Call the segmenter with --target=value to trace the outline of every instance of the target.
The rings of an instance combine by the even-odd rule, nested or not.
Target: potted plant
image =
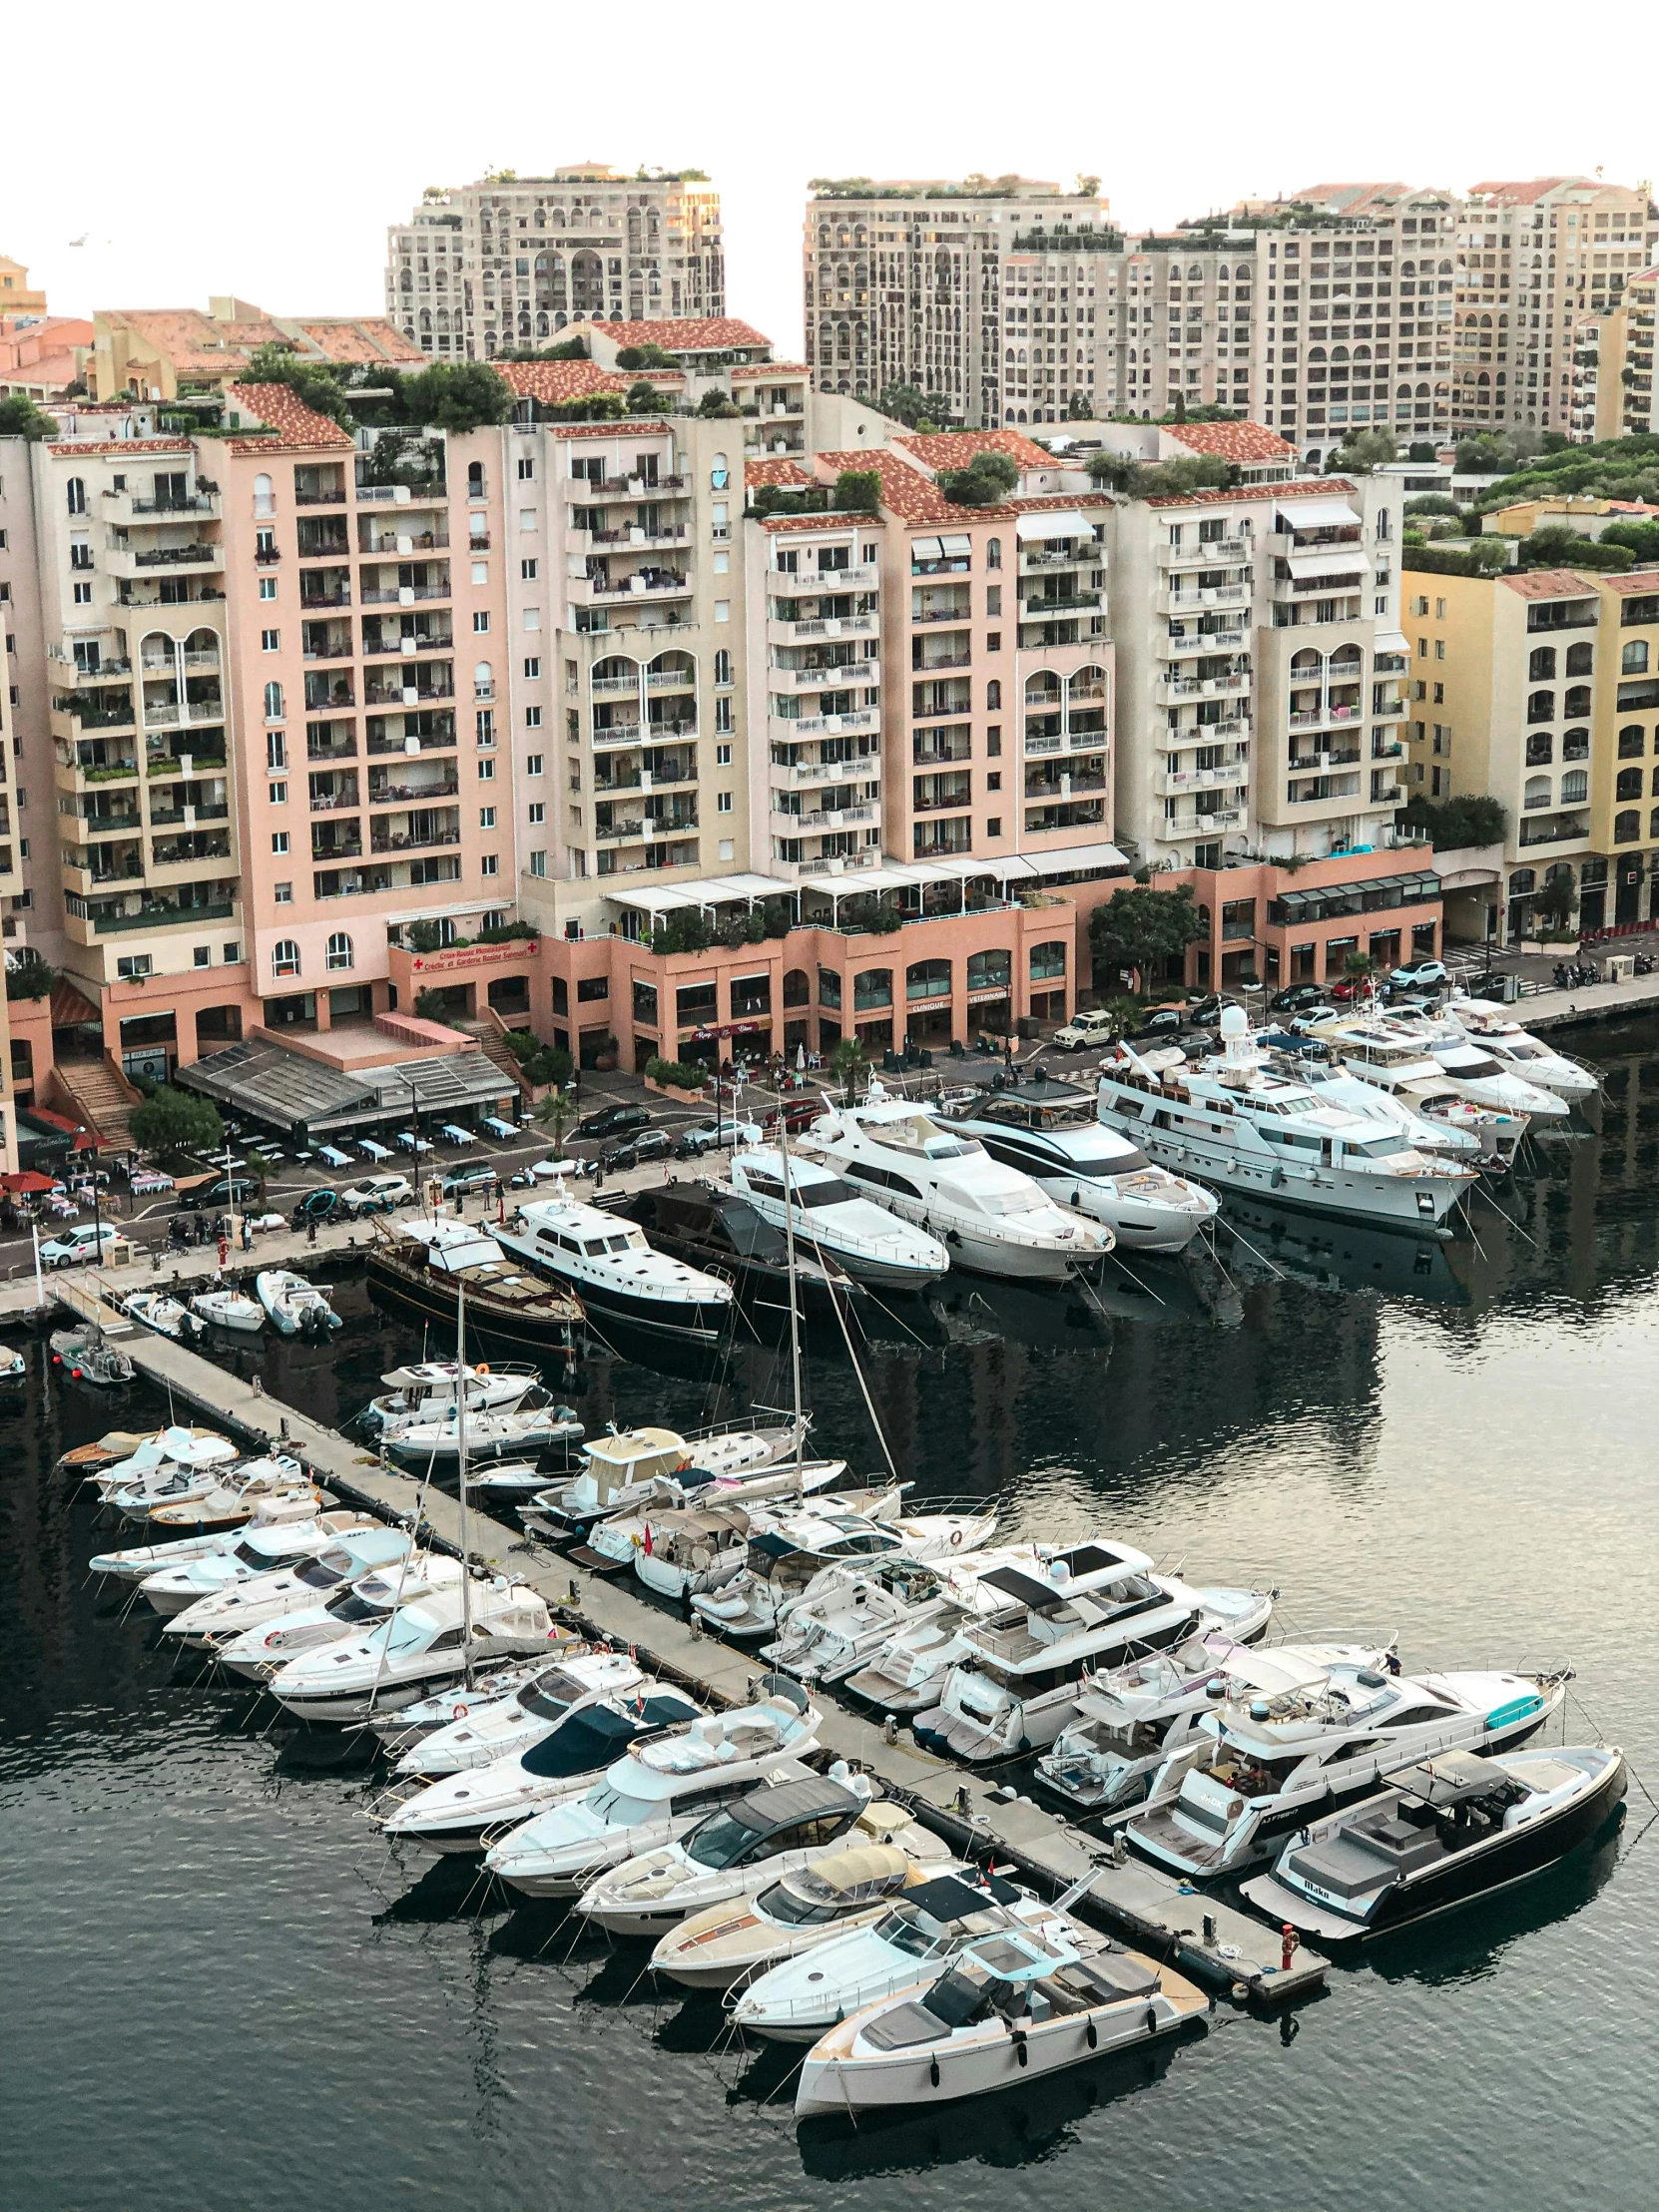
[[[614,1072],[618,1066],[618,1043],[613,1033],[608,1033],[600,1040],[594,1062],[595,1072]]]

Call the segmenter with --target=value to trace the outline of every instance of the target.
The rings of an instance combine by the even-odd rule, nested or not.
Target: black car
[[[767,1222],[747,1199],[707,1182],[674,1183],[630,1194],[616,1210],[640,1226],[654,1247],[699,1269],[716,1272],[733,1280],[739,1294],[781,1321],[788,1321],[788,1250],[784,1233]],[[797,1278],[802,1304],[827,1303],[831,1294],[840,1302],[858,1298],[862,1288],[830,1259],[808,1258],[797,1248]]]
[[[1290,986],[1274,995],[1269,1002],[1269,1011],[1276,1013],[1291,1013],[1320,1002],[1325,994],[1324,986],[1311,982],[1305,982]]]
[[[262,1186],[256,1179],[239,1177],[220,1177],[211,1186],[181,1194],[178,1201],[179,1210],[187,1211],[245,1206],[260,1196]]]
[[[1133,1032],[1130,1041],[1135,1043],[1146,1042],[1174,1041],[1179,1038],[1185,1023],[1183,1010],[1172,1007],[1162,1007],[1151,1012],[1138,1030]]]
[[[602,1139],[645,1127],[653,1120],[650,1110],[640,1106],[617,1105],[588,1116],[578,1123],[574,1133],[576,1137],[586,1139]]]
[[[1189,1002],[1185,1010],[1188,1023],[1195,1028],[1214,1028],[1218,1026],[1223,1008],[1239,1002],[1229,993],[1213,992],[1201,999]]]
[[[655,1129],[644,1129],[636,1136],[602,1155],[601,1165],[606,1173],[620,1172],[652,1160],[670,1157],[674,1149],[672,1140],[666,1131]]]

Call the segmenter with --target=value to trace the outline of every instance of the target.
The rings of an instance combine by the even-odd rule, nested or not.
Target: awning
[[[943,534],[939,540],[943,558],[971,555],[971,539],[966,533]]]
[[[1310,497],[1291,500],[1279,511],[1280,528],[1285,531],[1298,532],[1331,527],[1356,527],[1363,520],[1347,500],[1337,497]]]
[[[941,541],[938,537],[921,537],[912,539],[910,545],[912,562],[943,559],[943,549]]]
[[[1395,630],[1384,631],[1379,630],[1374,635],[1374,649],[1377,654],[1390,653],[1409,656],[1410,643],[1402,632]]]
[[[1363,545],[1356,544],[1351,546],[1338,546],[1290,553],[1287,561],[1294,579],[1304,580],[1364,574],[1367,558]]]
[[[480,1051],[461,1051],[442,1058],[402,1062],[348,1072],[298,1054],[271,1040],[249,1040],[179,1069],[178,1080],[236,1112],[296,1137],[356,1136],[365,1127],[402,1122],[414,1114],[435,1124],[463,1110],[486,1109],[501,1103],[514,1086]]]
[[[1072,510],[1051,511],[1019,514],[1016,523],[1016,537],[1022,541],[1093,536],[1092,525],[1080,511]]]

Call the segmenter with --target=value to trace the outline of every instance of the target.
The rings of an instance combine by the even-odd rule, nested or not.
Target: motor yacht
[[[367,1524],[366,1516],[349,1512],[329,1513],[293,1522],[265,1516],[263,1506],[249,1523],[239,1529],[134,1546],[92,1556],[88,1570],[128,1584],[144,1584],[159,1574],[176,1572],[194,1562],[217,1560],[233,1556],[254,1532],[290,1532],[308,1540],[313,1532],[331,1537]]]
[[[258,1517],[270,1521],[308,1519],[334,1501],[311,1482],[298,1462],[281,1454],[244,1465],[203,1491],[194,1491],[189,1496],[152,1505],[147,1522],[158,1538],[227,1532],[244,1527]]]
[[[1570,1113],[1570,1101],[1495,1055],[1486,1041],[1473,1039],[1455,1020],[1397,1009],[1388,1018],[1388,1024],[1408,1041],[1420,1044],[1462,1095],[1479,1105],[1545,1120],[1566,1118]]]
[[[801,1758],[815,1748],[822,1717],[799,1686],[774,1678],[763,1698],[747,1707],[692,1722],[689,1728],[634,1745],[589,1790],[540,1813],[495,1844],[485,1856],[486,1868],[519,1892],[538,1896],[575,1895],[601,1870],[675,1840],[710,1811],[764,1780],[810,1780]]]
[[[841,2020],[863,2007],[940,1975],[975,1939],[999,1936],[1061,1940],[1070,1924],[1068,1914],[995,1875],[966,1870],[938,1876],[907,1889],[871,1923],[840,1932],[764,1972],[727,2002],[733,2026],[774,2040],[812,2044]]]
[[[925,1604],[915,1617],[892,1631],[864,1662],[840,1679],[841,1690],[885,1715],[903,1717],[937,1705],[951,1667],[965,1654],[961,1632],[974,1620],[990,1615],[1006,1606],[1006,1594],[984,1580],[992,1568],[1012,1566],[1029,1571],[1033,1557],[1029,1544],[988,1548],[950,1562],[943,1603],[937,1610]]]
[[[458,1374],[464,1374],[464,1395],[468,1413],[514,1409],[542,1382],[539,1368],[525,1361],[459,1368],[455,1360],[412,1363],[382,1374],[383,1392],[372,1398],[360,1418],[365,1426],[392,1432],[412,1422],[439,1418],[458,1401]]]
[[[321,1554],[337,1541],[377,1526],[367,1515],[345,1513],[302,1521],[252,1523],[228,1534],[216,1549],[198,1553],[189,1560],[159,1567],[142,1580],[143,1595],[156,1612],[170,1618],[202,1599],[218,1595]],[[154,1555],[171,1546],[143,1547]]]
[[[792,1867],[740,1906],[723,1903],[690,1916],[658,1940],[650,1961],[654,1974],[689,1988],[726,1991],[839,1936],[867,1929],[884,1916],[896,1898],[943,1873],[961,1871],[942,1842],[916,1823],[903,1832],[904,1842],[864,1843]]]
[[[365,1264],[370,1291],[398,1306],[439,1322],[447,1336],[457,1327],[459,1305],[464,1292],[468,1327],[474,1336],[547,1355],[559,1352],[571,1358],[584,1314],[581,1300],[508,1254],[482,1224],[416,1218],[375,1222]]]
[[[1098,1119],[1092,1094],[1073,1085],[1047,1081],[1013,1090],[985,1090],[950,1106],[942,1117],[949,1126],[975,1138],[993,1159],[1030,1177],[1054,1200],[1101,1223],[1124,1249],[1177,1254],[1214,1218],[1220,1204],[1212,1192],[1155,1164],[1137,1142]]]
[[[163,1633],[180,1641],[215,1646],[232,1641],[245,1631],[323,1603],[334,1592],[407,1559],[414,1545],[407,1531],[372,1523],[342,1534],[307,1555],[274,1563],[250,1578],[203,1590],[174,1610]]]
[[[730,1317],[734,1296],[731,1283],[652,1248],[643,1229],[613,1212],[568,1197],[561,1179],[555,1183],[555,1197],[525,1202],[494,1234],[501,1248],[575,1293],[589,1312],[622,1321],[641,1329],[711,1343],[720,1339]]]
[[[943,2104],[1028,2082],[1092,2060],[1099,2054],[1180,2031],[1205,2019],[1212,2000],[1175,1970],[1068,1920],[1063,1934],[1000,1933],[968,1942],[944,1973],[902,1994],[872,2003],[828,2030],[801,2066],[795,2102],[798,2117]]]
[[[388,1838],[440,1855],[465,1855],[481,1851],[544,1810],[582,1796],[632,1747],[705,1718],[705,1708],[682,1689],[641,1679],[628,1690],[606,1692],[566,1711],[538,1739],[484,1763],[431,1780],[380,1816]]]
[[[994,1159],[977,1138],[953,1128],[904,1098],[889,1097],[878,1079],[872,1079],[863,1105],[832,1107],[803,1139],[803,1152],[868,1192],[879,1206],[943,1239],[955,1267],[996,1277],[1055,1283],[1096,1271],[1114,1242],[1110,1230],[1057,1203],[1031,1177]]]
[[[209,1326],[239,1334],[256,1335],[265,1328],[266,1314],[260,1303],[245,1293],[228,1286],[220,1286],[193,1295],[188,1302],[192,1312]]]
[[[1436,1229],[1475,1180],[1473,1170],[1411,1150],[1402,1135],[1327,1104],[1303,1083],[1264,1069],[1251,1041],[1244,1009],[1228,1005],[1221,1013],[1223,1052],[1190,1065],[1176,1047],[1141,1054],[1125,1043],[1100,1065],[1098,1111],[1102,1121],[1133,1136],[1155,1161],[1206,1177],[1219,1186],[1312,1211],[1405,1228]]]
[[[1116,1542],[1087,1541],[1062,1550],[1038,1546],[1023,1564],[992,1569],[981,1581],[1004,1596],[1004,1607],[962,1628],[963,1653],[945,1679],[938,1706],[917,1713],[910,1724],[918,1741],[969,1762],[983,1763],[1047,1747],[1071,1718],[1083,1675],[1173,1646],[1218,1626],[1242,1643],[1261,1635],[1272,1615],[1271,1593],[1223,1588],[1197,1588],[1155,1572],[1149,1556]]]
[[[1291,1645],[1269,1649],[1246,1647],[1221,1630],[1212,1630],[1165,1650],[1083,1676],[1072,1719],[1035,1767],[1036,1779],[1044,1788],[1086,1812],[1115,1814],[1140,1803],[1167,1756],[1195,1739],[1205,1714],[1240,1688],[1271,1690],[1296,1680],[1308,1664],[1324,1667],[1345,1662],[1380,1669],[1388,1665],[1387,1649],[1355,1644]]]
[[[660,1498],[602,1523],[574,1556],[596,1566],[628,1566],[647,1587],[678,1600],[722,1589],[747,1567],[751,1539],[804,1502],[804,1489],[793,1481],[794,1469],[783,1470],[740,1489],[702,1489],[680,1503],[673,1486],[665,1483]],[[861,1517],[901,1508],[900,1487],[838,1492],[831,1502],[837,1514]],[[845,1462],[829,1462],[838,1474],[845,1472]]]
[[[1272,1872],[1243,1884],[1244,1895],[1276,1923],[1288,1924],[1323,1945],[1351,1944],[1469,1904],[1547,1869],[1600,1831],[1625,1797],[1628,1780],[1624,1754],[1613,1747],[1531,1747],[1490,1758],[1457,1751],[1396,1771],[1385,1789],[1325,1819],[1311,1821],[1286,1843]]]
[[[865,1289],[832,1254],[797,1249],[792,1267],[787,1237],[731,1186],[700,1178],[637,1190],[618,1201],[613,1218],[632,1222],[644,1231],[653,1247],[698,1269],[729,1277],[749,1312],[765,1316],[771,1324],[788,1314],[793,1297],[796,1307],[823,1313],[856,1311]]]
[[[272,1269],[256,1275],[256,1294],[275,1328],[280,1335],[322,1338],[343,1325],[322,1292],[291,1270]]]
[[[831,1564],[903,1557],[921,1561],[938,1561],[979,1552],[995,1532],[996,1511],[918,1516],[843,1510],[839,1498],[766,1514],[766,1524],[752,1529],[744,1570],[718,1590],[692,1597],[693,1609],[717,1634],[739,1643],[761,1643],[777,1633],[781,1609],[805,1592],[821,1569]]]
[[[579,1473],[564,1483],[547,1486],[520,1515],[526,1527],[555,1541],[581,1536],[596,1523],[636,1508],[655,1493],[655,1485],[670,1477],[689,1491],[717,1481],[740,1483],[800,1458],[808,1424],[783,1415],[775,1422],[752,1425],[735,1423],[687,1437],[672,1429],[650,1426],[609,1433],[586,1444]],[[805,1488],[822,1487],[833,1478],[828,1462],[815,1464]]]
[[[194,1473],[230,1464],[244,1455],[237,1444],[218,1432],[174,1424],[138,1440],[129,1451],[95,1464],[91,1459],[81,1463],[81,1471],[102,1497],[147,1483],[153,1475],[162,1481],[181,1471]]]
[[[775,1639],[760,1651],[766,1663],[803,1681],[834,1683],[851,1673],[903,1629],[956,1608],[954,1576],[984,1555],[957,1555],[947,1562],[924,1563],[905,1555],[875,1561],[831,1564],[819,1570],[802,1594],[781,1608]]]
[[[1564,1698],[1564,1677],[1491,1672],[1405,1676],[1347,1663],[1327,1668],[1307,1665],[1304,1679],[1291,1687],[1229,1699],[1204,1719],[1197,1741],[1169,1755],[1153,1780],[1143,1811],[1127,1830],[1136,1849],[1188,1879],[1231,1875],[1274,1855],[1288,1834],[1374,1791],[1381,1780],[1402,1767],[1458,1750],[1488,1751],[1523,1741],[1542,1727]]]
[[[337,1589],[324,1600],[277,1617],[273,1623],[252,1626],[215,1646],[217,1664],[249,1680],[266,1684],[279,1667],[300,1654],[344,1644],[425,1595],[459,1584],[460,1562],[442,1553],[415,1553],[388,1568]]]
[[[1322,1041],[1346,1072],[1433,1122],[1474,1135],[1483,1158],[1510,1165],[1533,1117],[1513,1096],[1507,1104],[1476,1100],[1435,1058],[1420,1035],[1406,1033],[1378,1015],[1350,1014],[1316,1023],[1309,1034]]]
[[[464,1421],[464,1449],[469,1462],[481,1462],[510,1455],[545,1452],[557,1445],[579,1442],[586,1432],[574,1409],[553,1399],[548,1391],[537,1389],[509,1408],[475,1413],[469,1410]],[[459,1464],[463,1442],[460,1408],[454,1401],[437,1407],[429,1416],[416,1417],[385,1431],[386,1449],[404,1463],[447,1467]]]
[[[1436,1078],[1452,1111],[1432,1119],[1394,1090],[1364,1079],[1338,1060],[1318,1060],[1304,1053],[1279,1055],[1272,1050],[1271,1036],[1258,1041],[1269,1048],[1268,1067],[1303,1085],[1336,1109],[1398,1131],[1411,1149],[1430,1156],[1440,1155],[1473,1167],[1492,1156],[1483,1149],[1486,1122],[1509,1118],[1490,1115],[1460,1098],[1442,1078]]]
[[[306,1481],[300,1462],[286,1454],[242,1455],[197,1469],[178,1467],[169,1472],[159,1469],[142,1481],[107,1492],[104,1502],[119,1515],[134,1522],[159,1521],[155,1540],[165,1540],[170,1527],[175,1535],[207,1532],[206,1526],[194,1528],[179,1523],[192,1517],[180,1511],[212,1496],[216,1506],[247,1504],[243,1519],[251,1518],[258,1503],[272,1492]]]
[[[549,1734],[570,1714],[607,1697],[630,1692],[648,1679],[633,1657],[625,1652],[590,1650],[542,1665],[516,1688],[498,1695],[425,1735],[398,1759],[396,1774],[434,1780],[514,1756]]]
[[[434,1697],[400,1709],[396,1714],[377,1713],[364,1724],[388,1755],[396,1757],[408,1752],[430,1736],[512,1697],[531,1684],[555,1658],[583,1656],[592,1648],[579,1631],[556,1626],[541,1653],[475,1671],[471,1688],[438,1692]]]
[[[800,1246],[809,1256],[833,1258],[851,1277],[869,1285],[900,1291],[920,1291],[949,1272],[950,1253],[936,1238],[874,1203],[832,1168],[793,1150],[787,1160],[777,1147],[755,1146],[733,1153],[729,1168],[731,1187],[770,1224],[782,1230],[789,1221]]]
[[[754,1897],[791,1870],[850,1851],[924,1839],[941,1861],[949,1858],[948,1848],[921,1828],[906,1808],[876,1798],[870,1780],[836,1761],[826,1774],[801,1782],[768,1782],[711,1813],[677,1841],[646,1852],[597,1877],[577,1898],[575,1912],[614,1936],[655,1941],[689,1918],[719,1904],[729,1905]]]
[[[270,1692],[293,1717],[320,1722],[343,1723],[362,1720],[382,1704],[394,1707],[428,1698],[439,1684],[462,1678],[472,1667],[545,1645],[551,1624],[544,1600],[533,1589],[503,1576],[474,1577],[467,1593],[456,1584],[425,1594],[361,1636],[292,1658],[270,1679]]]
[[[1570,1104],[1582,1103],[1600,1090],[1599,1078],[1583,1064],[1551,1049],[1505,1013],[1500,1006],[1454,991],[1441,1008],[1441,1017],[1524,1081],[1556,1094]]]
[[[120,1299],[119,1310],[161,1336],[190,1347],[200,1343],[205,1333],[203,1324],[187,1305],[163,1292],[136,1289]]]

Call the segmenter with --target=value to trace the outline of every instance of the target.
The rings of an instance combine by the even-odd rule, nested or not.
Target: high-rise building
[[[1082,180],[1073,194],[1054,184],[1009,177],[995,180],[931,181],[819,180],[808,205],[804,233],[804,292],[807,359],[819,390],[871,399],[893,383],[943,395],[952,421],[992,427],[1017,418],[1006,411],[1041,390],[1046,420],[1089,387],[1089,361],[1075,357],[1091,343],[1097,308],[1092,275],[1057,281],[1058,300],[1032,296],[1030,273],[1010,286],[1006,257],[1046,247],[1057,234],[1067,252],[1122,248],[1095,180]],[[1007,343],[1007,309],[1024,306],[1026,361],[1019,362],[1019,338]],[[1035,323],[1043,322],[1044,376],[1034,378]],[[1024,366],[1024,379],[1005,372]]]
[[[634,322],[724,316],[726,289],[719,193],[700,171],[617,174],[604,164],[580,163],[535,178],[504,171],[460,188],[428,191],[407,221],[388,227],[385,280],[386,312],[409,341],[435,357],[479,358],[553,342],[572,320],[592,317]]]

